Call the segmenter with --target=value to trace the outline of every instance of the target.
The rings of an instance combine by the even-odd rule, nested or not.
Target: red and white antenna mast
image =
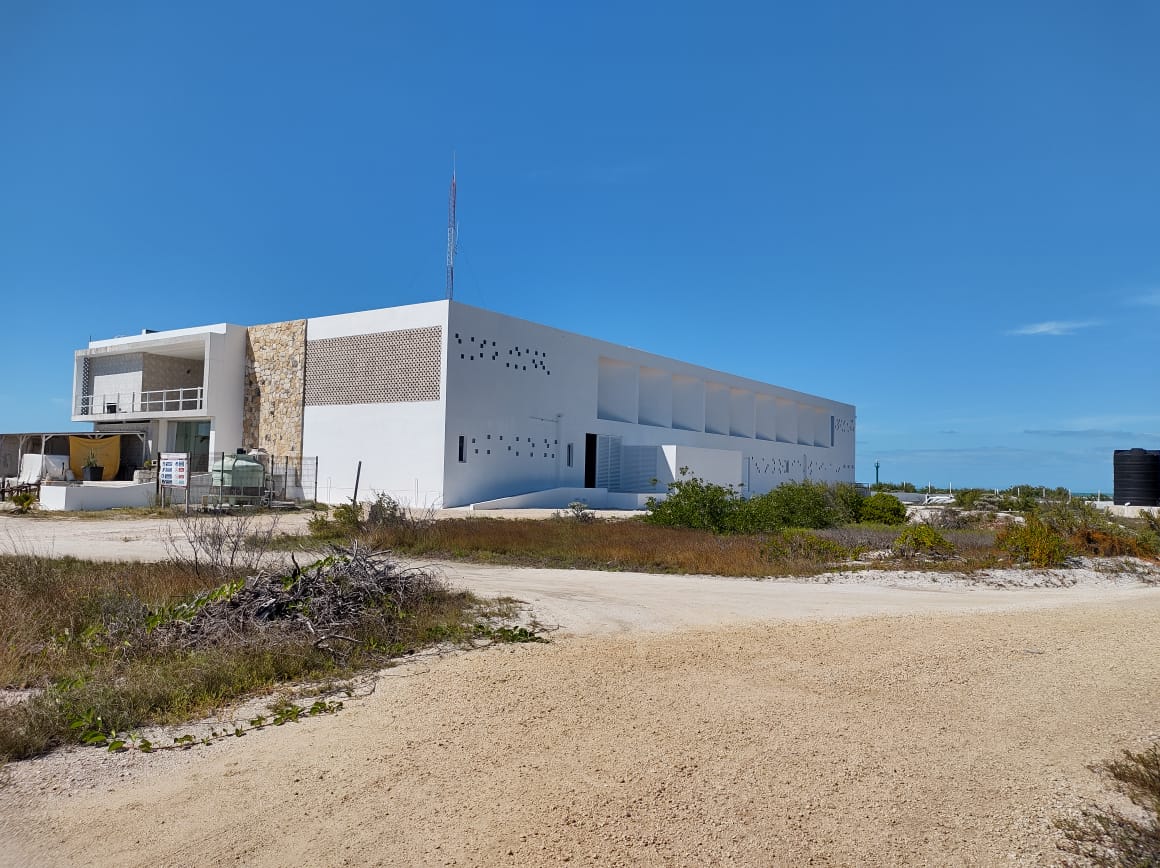
[[[449,300],[453,299],[454,291],[454,267],[457,245],[458,227],[456,217],[456,185],[455,158],[453,152],[453,168],[449,192],[446,267],[446,298]]]

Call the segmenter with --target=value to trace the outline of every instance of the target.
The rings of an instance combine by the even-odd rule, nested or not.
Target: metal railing
[[[110,415],[183,411],[200,411],[204,409],[204,387],[199,386],[148,391],[82,395],[78,401],[77,415]]]

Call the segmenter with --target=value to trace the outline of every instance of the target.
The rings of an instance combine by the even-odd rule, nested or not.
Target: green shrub
[[[970,489],[960,489],[954,493],[955,505],[963,509],[975,509],[980,506],[980,502],[989,493],[982,489],[972,488]]]
[[[833,505],[833,490],[824,483],[803,481],[785,483],[766,493],[752,498],[744,502],[736,524],[739,531],[751,533],[768,531],[786,527],[807,528],[824,528],[834,526],[837,522],[836,510]]]
[[[862,519],[862,508],[866,498],[856,486],[850,483],[839,483],[832,488],[832,501],[834,513],[835,523],[839,525],[858,524]]]
[[[1160,540],[1147,521],[1140,522],[1134,529],[1117,522],[1111,515],[1083,501],[1075,500],[1069,502],[1056,500],[1044,503],[1038,507],[1036,515],[1050,529],[1068,540],[1074,551],[1090,555],[1111,557],[1120,556],[1153,557],[1158,553]]]
[[[394,527],[404,523],[407,519],[407,511],[395,499],[383,492],[377,492],[367,511],[366,525],[371,528],[377,528]],[[358,522],[356,517],[356,527]]]
[[[906,520],[906,506],[897,498],[883,492],[878,492],[865,499],[862,505],[861,514],[862,521],[892,525],[903,524]]]
[[[340,504],[333,508],[333,520],[340,531],[353,533],[361,529],[363,522],[363,504],[353,501]]]
[[[11,500],[15,507],[15,514],[25,514],[30,512],[37,501],[37,494],[30,492],[19,492],[13,495]]]
[[[596,515],[584,501],[575,500],[570,502],[564,512],[557,511],[554,517],[565,519],[577,523],[583,524],[590,523],[596,520]]]
[[[934,528],[926,524],[918,524],[905,527],[892,544],[891,550],[897,556],[907,558],[918,556],[935,557],[948,557],[954,554],[954,546]]]
[[[904,481],[900,483],[892,482],[882,482],[871,485],[871,489],[877,492],[892,491],[900,491],[908,493],[914,493],[918,490],[913,483]]]
[[[321,512],[310,516],[307,523],[307,529],[311,536],[318,538],[324,538],[336,536],[336,527],[334,522],[330,521],[326,512]]]
[[[855,523],[862,514],[864,499],[855,486],[848,484],[830,485],[812,481],[786,482],[766,493],[743,499],[735,489],[687,476],[687,468],[682,468],[682,479],[669,484],[668,499],[650,498],[647,504],[648,514],[645,521],[664,526],[711,530],[717,533],[753,534],[769,532],[788,527],[821,529],[844,523]]]
[[[1075,500],[1070,503],[1064,502],[1048,502],[1038,506],[1035,517],[1055,532],[1066,537],[1084,530],[1095,529],[1105,529],[1112,523],[1106,514],[1083,501]]]
[[[996,546],[1018,560],[1039,568],[1061,567],[1071,555],[1072,551],[1067,541],[1058,533],[1034,516],[1029,516],[1023,524],[1012,524],[1000,531],[996,538]]]
[[[1146,552],[1145,556],[1155,558],[1160,555],[1160,514],[1149,511],[1142,511],[1139,518],[1140,524],[1137,535],[1142,551]]]
[[[334,539],[353,536],[363,529],[363,507],[361,503],[352,502],[334,506],[332,512],[333,518],[328,518],[325,512],[313,515],[308,519],[307,528],[311,536],[320,539]]]
[[[668,484],[668,496],[662,500],[650,497],[645,505],[648,513],[644,520],[655,525],[709,530],[719,533],[736,532],[736,513],[740,499],[733,488],[707,482],[697,477],[688,476],[688,468],[681,468],[681,478]]]

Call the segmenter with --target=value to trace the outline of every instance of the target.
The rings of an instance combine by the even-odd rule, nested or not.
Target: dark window
[[[465,436],[460,435],[458,439],[458,462],[466,462],[465,447]]]
[[[568,442],[566,449],[566,463],[568,467],[574,467],[574,444]]]

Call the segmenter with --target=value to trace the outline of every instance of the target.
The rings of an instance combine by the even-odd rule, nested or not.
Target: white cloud
[[[1064,336],[1072,334],[1078,330],[1099,325],[1098,321],[1046,321],[1031,324],[1012,330],[1007,334],[1022,336]]]
[[[1160,289],[1153,289],[1133,297],[1132,302],[1138,305],[1160,307]]]

